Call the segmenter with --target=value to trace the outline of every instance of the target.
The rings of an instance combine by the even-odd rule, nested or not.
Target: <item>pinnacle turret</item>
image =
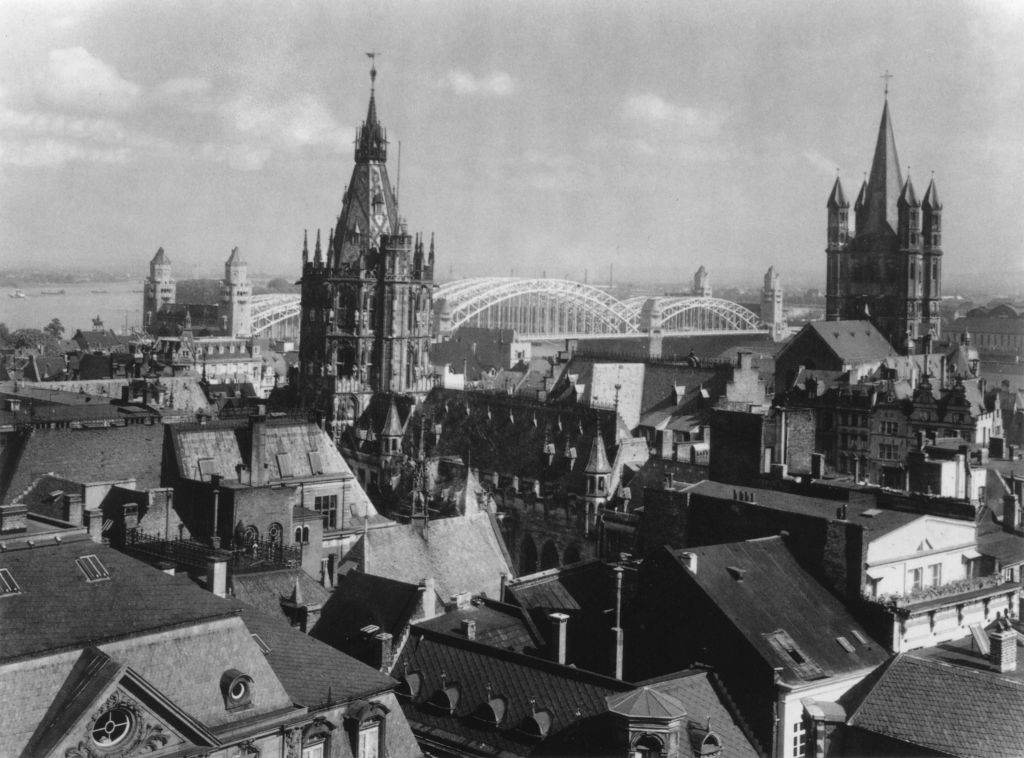
[[[937,191],[934,179],[931,179],[925,194],[922,204],[922,206],[935,210],[942,210],[942,204],[937,193]]]
[[[904,205],[908,207],[920,207],[909,173],[898,198],[898,205]]]
[[[859,212],[866,204],[867,192],[867,180],[865,179],[862,183],[855,202],[854,207],[855,211]]]
[[[378,120],[375,101],[375,87],[376,71],[375,66],[371,70],[371,91],[366,119],[357,132],[355,158],[357,164],[363,164],[371,162],[385,162],[387,143],[386,132]]]
[[[849,204],[845,196],[839,176],[837,176],[827,203],[827,207],[832,208],[848,208]]]

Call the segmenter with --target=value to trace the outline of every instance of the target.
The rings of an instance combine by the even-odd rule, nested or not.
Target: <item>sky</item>
[[[838,170],[851,201],[870,164],[884,98],[882,74],[891,72],[889,100],[899,158],[921,195],[933,174],[944,205],[945,284],[986,269],[1010,282],[1024,282],[1024,2],[699,2],[410,1],[376,2],[3,0],[0,17],[0,266],[122,266],[142,274],[158,246],[166,249],[178,278],[217,274],[234,246],[240,247],[252,270],[298,276],[303,231],[333,226],[352,167],[352,142],[370,97],[367,51],[379,51],[376,106],[391,141],[388,168],[411,232],[436,233],[438,278],[489,275],[546,276],[608,281],[655,281],[678,289],[703,263],[716,283],[756,285],[771,264],[791,283],[824,287],[826,200]]]

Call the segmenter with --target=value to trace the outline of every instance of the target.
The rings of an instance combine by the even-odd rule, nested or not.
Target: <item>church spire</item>
[[[387,141],[385,131],[378,121],[375,100],[375,83],[377,72],[375,65],[375,58],[381,53],[371,52],[366,54],[372,61],[370,74],[371,82],[371,91],[366,120],[361,126],[357,133],[355,156],[357,164],[373,162],[385,162]]]
[[[896,204],[904,183],[901,175],[887,99],[886,98],[877,136],[875,150],[867,185],[866,202],[868,211],[865,232],[874,234],[895,233],[898,226],[898,214]]]

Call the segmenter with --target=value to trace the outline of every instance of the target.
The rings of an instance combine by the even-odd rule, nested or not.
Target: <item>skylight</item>
[[[836,640],[841,647],[848,653],[854,653],[855,649],[854,647],[845,636],[837,636]]]
[[[12,595],[21,593],[21,589],[8,569],[4,568],[0,570],[0,596]]]
[[[251,635],[253,639],[256,643],[260,649],[265,655],[270,653],[271,649],[267,643],[261,638],[259,634],[253,634]]]
[[[96,582],[110,579],[110,575],[107,569],[96,555],[90,554],[76,559],[76,563],[85,575],[88,582]]]

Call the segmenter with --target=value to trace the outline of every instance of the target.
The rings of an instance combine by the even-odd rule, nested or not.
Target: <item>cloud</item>
[[[681,127],[694,136],[704,138],[716,135],[721,127],[721,117],[710,111],[696,107],[676,105],[653,93],[643,93],[629,96],[623,104],[623,115],[628,119],[645,122],[651,124]]]
[[[132,149],[125,147],[91,146],[77,141],[55,138],[31,139],[5,139],[0,142],[0,164],[28,167],[50,167],[62,165],[71,161],[85,161],[97,163],[112,163],[123,164],[129,161]]]
[[[140,86],[121,77],[115,68],[94,57],[82,47],[50,51],[46,67],[41,74],[41,93],[46,100],[56,106],[91,112],[124,112],[133,109],[143,90]]]
[[[183,77],[164,81],[154,89],[154,95],[159,97],[178,98],[198,97],[209,93],[212,88],[212,83],[206,78]]]
[[[497,71],[482,77],[478,77],[471,73],[462,69],[454,69],[448,73],[439,85],[448,88],[460,95],[478,95],[504,97],[512,94],[516,88],[516,82],[507,72]]]
[[[252,141],[272,147],[292,151],[304,148],[322,146],[341,153],[349,144],[351,130],[342,128],[325,105],[321,101],[310,95],[301,95],[287,102],[273,104],[244,95],[224,105],[221,112],[229,128],[245,141]]]
[[[814,150],[803,151],[802,155],[811,165],[819,169],[823,172],[829,175],[834,175],[837,169],[837,163],[831,159]]]

